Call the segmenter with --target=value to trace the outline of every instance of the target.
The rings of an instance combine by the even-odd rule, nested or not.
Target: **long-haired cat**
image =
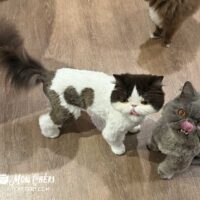
[[[176,173],[181,172],[187,169],[191,163],[197,164],[196,163],[200,164],[199,156],[200,158],[200,133],[200,95],[196,91],[190,82],[186,82],[183,87],[181,94],[173,100],[167,103],[164,107],[162,112],[162,116],[158,122],[154,130],[152,135],[151,142],[147,145],[148,149],[155,151],[160,151],[167,156],[164,161],[158,165],[158,172],[162,179],[171,179]]]
[[[177,30],[186,19],[190,16],[199,8],[200,4],[200,0],[145,0],[149,2],[149,13],[152,20],[155,24],[156,28],[155,32],[150,36],[153,38],[163,38],[166,46],[169,47],[173,36]]]
[[[133,132],[138,131],[139,126],[146,116],[160,110],[164,102],[164,94],[162,88],[162,84],[163,76],[149,75],[139,75],[123,74],[111,76],[101,72],[64,68],[59,69],[55,71],[50,71],[44,68],[41,63],[32,58],[23,47],[23,43],[21,38],[14,28],[5,22],[1,21],[0,42],[0,57],[1,63],[7,71],[7,76],[11,83],[18,88],[27,88],[32,85],[42,83],[44,92],[49,100],[51,107],[51,111],[43,115],[39,118],[39,124],[43,135],[50,138],[58,137],[60,133],[60,127],[66,122],[73,119],[78,119],[82,111],[87,112],[98,129],[102,131],[102,135],[111,147],[112,151],[116,154],[122,154],[126,151],[123,143],[125,136],[128,131]]]

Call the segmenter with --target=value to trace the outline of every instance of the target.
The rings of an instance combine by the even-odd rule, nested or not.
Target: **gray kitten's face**
[[[186,82],[184,86],[183,87],[181,94],[173,100],[167,103],[163,110],[162,116],[171,128],[186,135],[196,133],[199,129],[200,131],[200,97],[195,90],[190,82]]]

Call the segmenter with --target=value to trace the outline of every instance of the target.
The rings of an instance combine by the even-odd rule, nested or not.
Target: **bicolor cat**
[[[142,122],[147,115],[157,112],[162,108],[164,101],[164,93],[162,89],[162,84],[163,76],[149,75],[133,75],[129,74],[113,75],[108,75],[104,73],[91,71],[66,68],[62,68],[55,71],[50,71],[44,68],[42,64],[31,57],[23,47],[23,41],[13,26],[6,23],[1,22],[0,43],[0,56],[1,64],[7,72],[7,76],[12,84],[17,88],[25,88],[42,83],[44,92],[49,100],[51,107],[51,111],[43,115],[39,118],[39,124],[43,135],[49,138],[55,138],[59,136],[62,125],[66,122],[73,119],[78,119],[83,111],[88,113],[92,121],[100,131],[114,153],[119,155],[125,153],[125,147],[123,143],[125,136],[128,131],[133,132],[138,131]]]

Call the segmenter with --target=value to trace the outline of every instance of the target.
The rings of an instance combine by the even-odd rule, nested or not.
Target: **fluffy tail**
[[[0,19],[0,66],[4,67],[6,71],[6,81],[8,81],[14,86],[19,89],[23,88],[25,89],[44,81],[45,76],[47,72],[47,70],[43,67],[41,63],[31,57],[24,48],[23,44],[23,40],[14,26],[10,24],[5,20]]]

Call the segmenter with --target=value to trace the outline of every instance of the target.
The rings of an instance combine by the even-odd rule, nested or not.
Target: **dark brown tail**
[[[4,19],[0,19],[0,66],[4,67],[6,71],[6,81],[8,81],[14,86],[19,89],[23,88],[25,89],[30,87],[36,85],[44,80],[47,70],[43,67],[41,63],[31,57],[24,48],[23,44],[23,40],[14,26],[10,24],[5,20]]]

